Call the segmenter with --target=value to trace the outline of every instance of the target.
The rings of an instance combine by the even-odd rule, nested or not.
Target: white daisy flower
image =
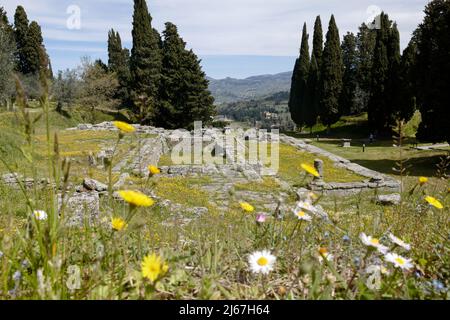
[[[301,201],[297,202],[296,207],[294,210],[294,213],[300,211],[304,211],[323,218],[327,218],[328,216],[321,206],[319,205],[316,206],[312,205],[311,200],[307,199],[309,200],[303,201]]]
[[[42,221],[47,220],[48,216],[46,212],[42,210],[35,210],[34,209],[33,214],[36,220]]]
[[[412,260],[410,259],[405,258],[395,253],[387,253],[384,258],[386,261],[391,263],[394,264],[395,267],[400,268],[406,270],[413,268]]]
[[[310,212],[314,212],[316,210],[314,206],[312,205],[310,201],[298,201],[296,205],[296,209],[294,210],[298,211],[302,210]]]
[[[403,248],[408,251],[412,248],[411,247],[410,244],[405,243],[404,241],[399,238],[398,238],[391,233],[388,235],[391,241],[395,244]]]
[[[302,210],[293,210],[294,215],[300,220],[307,221],[311,221],[312,219],[313,218],[304,211]]]
[[[255,252],[249,256],[248,263],[249,261],[250,268],[253,273],[258,273],[267,274],[272,271],[273,271],[275,262],[276,262],[276,257],[271,254],[268,250],[262,250],[264,251],[259,251]]]
[[[382,245],[379,241],[379,239],[368,236],[364,233],[360,233],[360,238],[363,244],[367,246],[376,248],[377,250],[383,254],[386,254],[388,250],[388,248],[387,247]]]

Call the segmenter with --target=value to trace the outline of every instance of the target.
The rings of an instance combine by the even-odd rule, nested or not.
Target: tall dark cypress
[[[309,72],[308,73],[307,88],[305,100],[305,110],[304,115],[305,125],[310,128],[312,134],[312,128],[317,122],[319,107],[320,96],[319,95],[319,78],[320,80],[319,68],[314,53],[312,55]]]
[[[380,134],[390,134],[391,124],[392,126],[393,105],[396,101],[393,101],[393,93],[390,87],[395,76],[394,66],[396,65],[398,60],[397,53],[397,47],[393,42],[397,42],[395,32],[392,28],[392,23],[387,14],[382,13],[380,17],[380,28],[377,32],[376,44],[374,52],[374,57],[372,69],[372,77],[371,92],[368,107],[368,111],[369,125],[372,130],[376,131]]]
[[[208,89],[209,84],[205,74],[201,69],[200,61],[192,50],[186,50],[186,44],[178,33],[177,27],[168,21],[164,32],[162,68],[162,81],[160,89],[160,98],[161,100],[156,120],[158,124],[167,128],[192,128],[194,121],[201,121],[209,123],[214,112],[213,99]]]
[[[395,125],[395,121],[398,119],[400,107],[402,100],[401,94],[402,86],[400,76],[401,59],[400,46],[400,35],[396,23],[393,23],[389,33],[388,48],[389,70],[388,80],[387,85],[387,100],[390,101],[390,108],[387,108],[386,113],[388,113],[387,117],[388,121],[387,126],[391,127]],[[409,120],[408,118],[403,120]]]
[[[41,66],[42,61],[46,60],[47,58],[45,50],[43,43],[43,39],[41,29],[37,22],[33,21],[29,26],[28,31],[26,37],[26,42],[25,46],[22,51],[24,54],[27,67],[27,73],[31,73],[36,74],[41,70]],[[49,66],[42,66],[44,69]]]
[[[300,55],[295,67],[291,87],[291,92],[289,104],[289,107],[291,114],[292,119],[300,128],[304,126],[305,104],[305,100],[309,67],[310,63],[309,50],[309,45],[308,40],[309,36],[307,32],[306,22],[303,27],[302,36],[301,46],[300,51]]]
[[[17,6],[14,17],[14,24],[15,38],[17,47],[16,56],[16,67],[17,71],[22,72],[20,73],[26,74],[30,72],[29,70],[28,61],[25,51],[26,49],[28,29],[29,29],[29,21],[25,9],[21,6]]]
[[[128,106],[131,104],[130,97],[129,88],[131,77],[129,66],[129,53],[128,49],[122,48],[122,43],[121,39],[120,34],[112,29],[109,31],[108,38],[108,66],[109,70],[116,73],[119,84],[119,89],[116,95],[116,98],[121,100],[124,106]]]
[[[417,100],[422,119],[417,135],[420,140],[425,141],[436,142],[445,141],[450,142],[450,119],[449,115],[450,87],[450,61],[449,57],[450,47],[450,1],[446,0],[433,0],[425,7],[425,17],[423,22],[416,31],[417,45],[417,52],[416,73],[421,76],[417,78]]]
[[[321,122],[329,128],[333,124],[338,121],[341,115],[341,111],[339,107],[339,100],[342,92],[343,66],[342,56],[339,33],[335,20],[334,15],[332,15],[330,21],[326,37],[326,41],[323,54],[321,73],[321,92],[320,96],[321,98],[319,106],[320,110],[320,116]]]
[[[134,0],[133,29],[132,28],[133,43],[133,47],[131,51],[130,67],[132,78],[132,97],[136,104],[140,104],[139,119],[143,122],[151,122],[153,116],[158,102],[158,93],[161,75],[161,53],[159,43],[151,24],[152,19],[148,11],[147,5],[145,0]]]
[[[368,103],[370,95],[372,80],[372,73],[374,52],[376,41],[376,30],[371,29],[364,23],[359,27],[359,31],[357,35],[357,84],[357,88],[356,92],[357,98],[355,107],[357,112],[363,112],[368,110]]]
[[[343,88],[340,101],[340,106],[343,115],[348,115],[355,112],[355,97],[357,86],[357,59],[356,42],[356,38],[354,34],[349,32],[344,37],[342,44],[343,63],[344,67],[343,84]]]
[[[316,61],[319,68],[320,70],[322,60],[323,50],[323,33],[321,20],[320,16],[317,16],[314,27],[313,44],[312,54],[315,56]]]
[[[414,37],[410,42],[407,48],[403,51],[399,71],[399,79],[397,100],[395,114],[395,118],[407,121],[412,117],[416,109],[416,97],[417,93],[416,89],[418,76],[417,76],[415,67],[417,59],[417,45]]]
[[[297,114],[298,110],[299,88],[300,81],[299,78],[299,68],[300,60],[298,57],[295,62],[295,63],[292,75],[290,93],[288,104],[289,111],[291,116],[291,120],[296,124],[297,124],[298,115]]]

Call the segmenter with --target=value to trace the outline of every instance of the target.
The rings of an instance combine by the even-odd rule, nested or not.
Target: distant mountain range
[[[220,105],[221,104],[242,101],[248,101],[272,95],[276,93],[290,91],[292,72],[278,73],[280,74],[254,76],[244,79],[225,78],[225,79],[218,80],[211,78],[207,78],[210,82],[209,88],[216,100],[216,104]]]

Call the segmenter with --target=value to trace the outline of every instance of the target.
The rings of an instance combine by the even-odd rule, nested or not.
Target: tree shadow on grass
[[[406,174],[412,176],[424,176],[428,177],[435,176],[437,169],[436,165],[439,164],[443,155],[435,155],[437,156],[423,157],[413,157],[408,160],[405,165],[407,167]],[[393,159],[361,160],[356,159],[351,161],[353,162],[370,169],[386,174],[391,174],[398,175],[393,169],[398,161]]]

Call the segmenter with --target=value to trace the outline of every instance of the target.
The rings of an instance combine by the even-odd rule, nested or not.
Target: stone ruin
[[[231,145],[223,129],[210,128],[201,130],[201,141],[204,150],[222,161],[217,163],[161,166],[161,174],[168,177],[185,176],[208,176],[211,181],[202,185],[201,189],[214,194],[219,210],[226,210],[230,205],[230,196],[231,192],[237,198],[264,203],[265,210],[274,210],[288,198],[292,189],[290,185],[278,177],[275,172],[268,171],[260,161],[250,163],[235,153],[235,142],[242,147],[249,141],[285,143],[305,152],[330,159],[336,166],[362,176],[362,181],[347,183],[326,182],[320,178],[314,179],[306,188],[295,192],[300,195],[305,190],[327,195],[348,195],[370,190],[392,193],[400,192],[400,183],[389,176],[366,168],[310,144],[310,142],[283,135],[274,135],[263,130],[252,129],[235,136]],[[148,126],[135,125],[136,133],[156,136],[140,139],[140,147],[132,150],[114,164],[113,171],[120,174],[119,180],[113,187],[116,191],[123,186],[131,175],[146,176],[148,165],[158,165],[161,156],[169,154],[184,136],[191,133]],[[100,217],[100,198],[107,193],[107,185],[86,177],[81,186],[75,186],[65,197],[65,211],[71,212],[70,224],[79,225],[86,221],[91,222]],[[235,184],[261,183],[264,176],[271,176],[281,187],[268,194],[264,194],[248,190],[235,190]],[[151,196],[158,200],[158,204],[182,215],[187,212],[197,216],[206,213],[208,208],[185,208],[166,199],[159,199],[152,191]],[[90,154],[87,158],[89,165],[103,167],[112,156],[112,146],[106,146],[96,155]],[[94,125],[82,124],[67,130],[118,131],[110,121]],[[17,187],[18,180],[28,185],[32,185],[33,181],[15,174],[9,174],[2,177],[4,184]],[[398,202],[398,194],[375,200],[381,204],[394,204]],[[323,162],[317,159],[314,164],[321,176],[323,172]],[[62,204],[60,193],[58,204],[59,209]],[[185,223],[190,219],[182,218]],[[45,184],[46,180],[39,183]],[[196,143],[194,138],[192,144]]]

